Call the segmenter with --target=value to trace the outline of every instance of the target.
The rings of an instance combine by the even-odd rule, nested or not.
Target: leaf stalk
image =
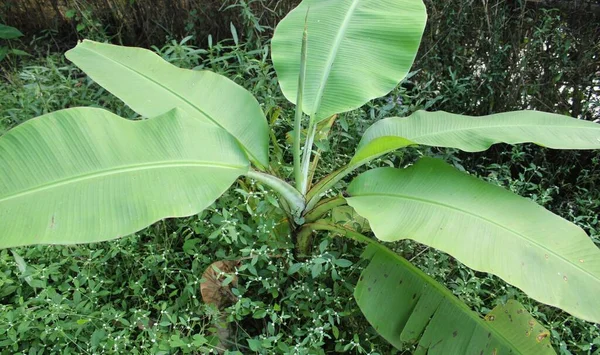
[[[299,233],[309,233],[312,231],[320,230],[324,230],[334,232],[339,234],[343,236],[356,241],[360,243],[369,245],[372,244],[380,244],[377,241],[362,234],[352,230],[336,225],[330,223],[326,221],[321,220],[311,223],[305,224],[302,228]]]
[[[275,176],[254,170],[251,170],[245,175],[260,182],[278,192],[288,203],[294,217],[299,217],[305,206],[305,199],[293,186]]]

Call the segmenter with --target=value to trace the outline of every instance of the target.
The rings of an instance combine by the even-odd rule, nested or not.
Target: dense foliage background
[[[352,288],[362,268],[359,245],[324,234],[316,238],[312,257],[295,259],[272,192],[249,180],[241,180],[203,214],[185,219],[162,221],[133,236],[110,242],[81,246],[40,246],[0,251],[0,348],[3,353],[147,353],[206,352],[214,348],[213,334],[223,331],[222,321],[227,321],[226,334],[231,353],[291,353],[306,354],[333,352],[384,354],[395,352],[368,325],[352,299]],[[527,108],[565,114],[588,120],[600,120],[600,14],[597,1],[514,1],[426,0],[430,20],[411,76],[386,97],[374,101],[361,109],[341,115],[333,128],[331,141],[318,145],[324,151],[317,177],[347,162],[365,129],[375,121],[388,116],[404,116],[418,109],[438,110],[477,115]],[[269,55],[269,38],[272,28],[295,1],[176,1],[108,0],[104,1],[6,0],[0,7],[0,22],[19,27],[26,35],[23,39],[0,44],[24,50],[30,56],[9,56],[0,63],[0,134],[26,120],[45,113],[73,106],[98,106],[135,120],[135,114],[64,59],[62,52],[84,38],[149,47],[174,64],[186,68],[209,69],[228,76],[257,95],[274,131],[272,155],[274,161],[291,162],[286,135],[292,126],[293,109],[281,95]],[[600,245],[600,151],[554,151],[531,145],[516,146],[498,145],[484,153],[468,154],[448,149],[407,149],[381,158],[372,165],[406,166],[423,154],[441,157],[463,169],[529,198],[582,227]],[[528,299],[520,291],[487,274],[473,272],[446,255],[410,242],[401,242],[391,247],[441,282],[481,314],[508,298],[517,298],[551,331],[553,346],[563,354],[600,354],[600,328]],[[221,312],[200,300],[201,276],[213,261],[241,259],[241,266],[228,279],[238,278],[238,285],[227,297],[231,304]]]

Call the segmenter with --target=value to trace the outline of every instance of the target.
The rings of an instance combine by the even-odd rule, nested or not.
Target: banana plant
[[[33,244],[69,244],[99,242],[129,235],[163,218],[189,216],[201,212],[242,176],[254,179],[277,192],[297,243],[318,231],[346,237],[364,244],[367,264],[355,289],[355,298],[363,314],[381,336],[399,349],[413,349],[415,353],[448,354],[553,353],[548,334],[515,300],[499,306],[482,319],[444,287],[381,243],[411,239],[449,254],[475,270],[497,275],[534,299],[591,322],[600,322],[600,251],[582,229],[525,198],[461,172],[442,161],[425,157],[406,169],[378,168],[359,174],[338,197],[326,198],[326,192],[361,166],[391,151],[414,145],[456,148],[468,152],[484,151],[496,143],[516,144],[530,142],[553,149],[600,149],[600,125],[551,113],[522,111],[474,117],[441,112],[418,111],[407,117],[392,117],[376,122],[363,136],[352,159],[344,167],[313,183],[312,178],[317,159],[312,156],[316,136],[338,116],[392,91],[411,69],[426,24],[427,12],[422,0],[304,0],[277,25],[272,41],[272,59],[283,95],[296,106],[292,136],[293,177],[277,176],[268,159],[270,130],[259,103],[249,92],[227,78],[211,72],[179,69],[148,50],[84,41],[66,53],[67,58],[147,120],[129,121],[100,108],[70,108],[31,119],[0,137],[0,249]],[[339,218],[340,208],[360,221],[361,229]]]

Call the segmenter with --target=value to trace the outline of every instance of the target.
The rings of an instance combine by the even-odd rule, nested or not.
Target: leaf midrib
[[[327,60],[325,64],[325,70],[322,76],[317,92],[313,108],[310,117],[311,121],[316,120],[315,116],[321,104],[322,99],[327,80],[328,80],[334,62],[337,56],[338,51],[344,36],[348,28],[351,18],[355,11],[360,0],[353,0],[346,14],[329,52]]]
[[[397,198],[412,201],[416,201],[433,205],[464,213],[464,214],[469,215],[482,220],[499,227],[515,235],[521,239],[534,245],[563,261],[566,264],[571,266],[599,282],[600,282],[600,278],[583,269],[577,264],[572,262],[553,251],[544,247],[543,245],[533,240],[529,239],[524,235],[512,229],[506,227],[488,218],[473,213],[466,210],[431,200],[410,196],[401,195],[394,193],[383,194],[379,193],[369,193],[356,195],[353,197],[367,197],[390,198]]]
[[[83,181],[97,178],[126,173],[132,173],[145,170],[158,169],[168,169],[182,167],[214,167],[224,169],[232,169],[234,170],[243,168],[243,166],[238,166],[230,164],[202,161],[158,161],[160,162],[143,163],[117,167],[108,169],[99,170],[82,174],[76,175],[70,177],[49,182],[42,184],[4,196],[0,198],[0,204],[9,200],[51,189],[71,184],[76,184]]]
[[[98,51],[95,51],[92,49],[84,47],[80,47],[80,48],[101,56],[106,59],[131,71],[137,74],[158,86],[184,102],[196,110],[217,126],[221,128],[233,136],[239,143],[241,145],[245,148],[247,146],[239,140],[238,137],[233,134],[233,132],[222,125],[219,122],[206,112],[183,96],[179,94],[175,91],[166,86],[147,75],[125,64],[111,58]],[[243,150],[255,161],[260,162],[252,152],[248,148]],[[185,70],[180,68],[174,67],[175,69],[180,70]]]

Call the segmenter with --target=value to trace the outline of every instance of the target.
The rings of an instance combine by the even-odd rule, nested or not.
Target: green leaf
[[[358,108],[370,100],[387,94],[406,76],[415,58],[426,22],[426,11],[422,0],[304,0],[277,25],[272,41],[272,57],[282,91],[289,102],[296,103],[301,57],[302,38],[306,17],[308,34],[307,47],[307,61],[302,110],[318,122],[335,114]]]
[[[566,116],[536,111],[515,111],[479,117],[460,115],[440,111],[434,112],[418,111],[407,117],[392,117],[377,122],[366,131],[350,164],[358,164],[394,150],[414,144],[456,148],[469,152],[486,151],[492,144],[499,143],[516,144],[530,142],[543,146],[556,149],[600,149],[600,125],[592,122],[570,118]]]
[[[292,275],[296,273],[305,266],[304,265],[303,263],[293,263],[288,270],[288,275]]]
[[[345,268],[352,266],[353,264],[350,260],[344,259],[335,259],[333,261],[335,265],[340,267]]]
[[[369,223],[366,219],[358,214],[352,207],[346,205],[336,207],[331,210],[331,219],[334,224],[339,225],[345,228],[359,232],[363,232],[370,231]]]
[[[15,260],[18,269],[21,274],[22,275],[26,274],[27,270],[27,264],[25,260],[13,249],[11,251]],[[24,279],[31,287],[33,281],[32,276],[25,276]]]
[[[237,31],[235,27],[231,21],[230,24],[230,29],[234,42],[236,46],[239,45],[239,41]]]
[[[317,263],[312,266],[311,273],[312,278],[315,279],[320,275],[323,269],[323,268],[322,264],[318,263]]]
[[[216,199],[241,175],[248,171],[248,161],[234,139],[224,130],[188,117],[183,111],[173,110],[159,117],[142,121],[125,120],[105,110],[94,108],[74,108],[55,112],[25,122],[0,138],[0,248],[34,244],[67,244],[103,241],[131,234],[162,218],[193,215],[207,207]]]
[[[96,347],[99,346],[102,341],[106,338],[107,334],[105,330],[103,329],[96,329],[92,334],[90,341],[92,347]]]
[[[32,55],[22,50],[16,49],[11,49],[7,52],[10,54],[16,55],[19,56],[30,56]]]
[[[15,260],[15,262],[20,273],[23,274],[25,273],[27,268],[27,264],[23,258],[14,250],[11,250],[12,253]]]
[[[0,61],[4,60],[9,52],[9,47],[5,46],[0,46]]]
[[[247,340],[250,350],[257,352],[258,351],[262,348],[261,343],[261,341],[254,339],[247,339]]]
[[[0,39],[3,39],[8,40],[17,38],[23,36],[23,33],[22,33],[17,29],[13,27],[2,24],[0,24]]]
[[[405,349],[407,345],[417,344],[414,354],[507,354],[511,353],[534,354],[555,354],[547,337],[548,331],[541,327],[518,302],[511,301],[505,306],[498,306],[483,320],[447,289],[407,261],[381,245],[371,243],[364,252],[363,257],[370,259],[370,263],[363,271],[354,292],[355,299],[364,315],[377,332],[398,349]]]
[[[600,322],[600,303],[595,295],[600,294],[600,251],[582,229],[552,213],[530,200],[518,196],[500,187],[492,185],[460,172],[442,161],[430,158],[424,158],[408,169],[381,168],[368,171],[357,177],[349,186],[348,204],[368,220],[373,231],[378,238],[385,241],[395,241],[409,238],[448,253],[473,269],[494,274],[519,288],[538,301],[561,308],[575,316],[589,321]]]
[[[66,53],[66,57],[87,73],[92,79],[122,100],[139,114],[148,117],[154,117],[176,107],[199,120],[212,123],[224,129],[236,138],[244,148],[252,161],[261,167],[268,166],[268,149],[269,135],[267,122],[258,102],[248,91],[225,77],[208,71],[196,71],[177,68],[149,50],[105,44],[85,40]]]

